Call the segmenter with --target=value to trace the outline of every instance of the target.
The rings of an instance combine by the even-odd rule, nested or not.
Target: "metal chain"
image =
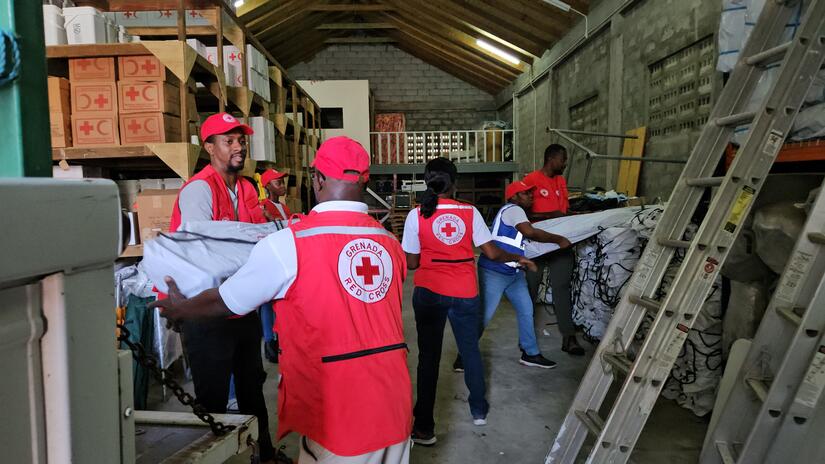
[[[190,394],[183,389],[172,377],[171,373],[166,369],[160,367],[157,359],[151,354],[147,352],[141,343],[137,342],[133,342],[129,339],[131,335],[130,331],[122,324],[117,324],[117,328],[120,330],[119,341],[125,343],[131,350],[134,358],[144,367],[150,371],[156,380],[171,390],[177,398],[183,405],[191,407],[193,413],[206,424],[208,424],[213,433],[217,436],[222,436],[236,428],[232,425],[227,425],[217,420]]]

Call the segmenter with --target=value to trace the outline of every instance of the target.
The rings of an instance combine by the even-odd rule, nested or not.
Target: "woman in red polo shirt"
[[[459,352],[464,361],[464,379],[470,393],[468,401],[474,424],[485,425],[489,405],[485,398],[486,389],[478,341],[480,334],[481,318],[474,250],[475,244],[489,259],[500,262],[513,262],[535,269],[535,265],[523,256],[506,252],[495,245],[491,234],[479,212],[474,206],[454,200],[457,170],[453,162],[445,158],[436,158],[426,164],[424,177],[427,187],[420,206],[410,212],[405,223],[402,246],[407,255],[408,269],[415,269],[413,301],[418,337],[419,359],[417,370],[417,400],[413,412],[415,416],[412,437],[413,442],[427,446],[436,444],[433,415],[444,328],[449,318]]]
[[[528,272],[526,275],[531,296],[535,302],[537,298],[539,284],[545,268],[549,268],[554,310],[562,337],[562,351],[578,356],[584,355],[584,350],[578,343],[572,318],[571,280],[576,258],[572,247],[551,252],[536,259],[539,272]],[[534,201],[529,217],[534,222],[568,215],[569,206],[567,184],[563,176],[567,160],[567,151],[562,145],[550,144],[544,152],[544,164],[542,168],[527,175],[523,180],[527,184],[534,187]]]

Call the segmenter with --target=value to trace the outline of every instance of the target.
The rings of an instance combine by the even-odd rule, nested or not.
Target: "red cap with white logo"
[[[263,173],[261,175],[261,182],[264,187],[271,181],[285,177],[288,174],[276,171],[275,169],[268,169]]]
[[[535,187],[528,184],[523,181],[518,180],[513,182],[506,187],[505,194],[506,199],[509,200],[518,193],[532,190]]]
[[[354,140],[344,136],[338,136],[326,140],[319,148],[312,166],[328,177],[351,182],[366,182],[369,178],[369,171],[370,159],[369,155],[361,144]]]
[[[207,138],[213,135],[217,135],[224,134],[239,127],[245,135],[252,135],[254,132],[251,127],[242,123],[229,113],[217,113],[207,118],[203,123],[201,127],[201,139],[205,142]]]

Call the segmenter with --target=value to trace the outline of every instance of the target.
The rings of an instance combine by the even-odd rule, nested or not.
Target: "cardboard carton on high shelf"
[[[171,83],[160,81],[143,82],[133,81],[119,81],[117,85],[118,89],[119,111],[122,114],[157,112],[168,113],[176,116],[180,116],[180,93],[179,88]]]
[[[73,115],[78,115],[86,113],[107,113],[116,114],[118,109],[117,86],[114,81],[76,81],[71,83],[71,110]]]
[[[118,124],[118,117],[116,113],[83,113],[79,114],[71,114],[72,124],[73,146],[78,147],[88,147],[120,145],[120,138]]]
[[[175,81],[174,76],[154,55],[139,55],[137,56],[124,56],[118,57],[118,70],[119,80],[124,81]]]
[[[150,143],[180,142],[181,137],[180,124],[180,118],[166,114],[155,112],[150,113],[124,114],[120,115],[120,121],[121,141],[123,145],[139,145]]]
[[[116,78],[115,71],[114,57],[108,57],[106,58],[77,58],[68,60],[69,66],[69,80],[73,82],[82,81],[115,81]]]
[[[70,113],[70,84],[68,79],[50,76],[48,79],[48,91],[49,113]]]
[[[179,190],[143,190],[138,194],[137,201],[137,212],[139,220],[141,242],[145,243],[148,240],[155,238],[159,233],[168,231],[170,226],[170,220]]]
[[[66,112],[49,112],[51,145],[54,148],[66,148],[72,146],[72,128],[71,130],[72,122],[68,108]]]

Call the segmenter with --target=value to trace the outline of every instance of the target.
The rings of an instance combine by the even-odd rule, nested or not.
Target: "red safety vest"
[[[422,287],[442,295],[460,298],[471,298],[478,295],[478,290],[473,247],[473,206],[453,200],[439,199],[436,211],[431,217],[425,219],[417,208],[419,224],[419,239],[421,247],[420,266],[414,277],[415,286]]]
[[[289,228],[294,235],[297,257],[297,277],[283,298],[275,302],[276,324],[281,351],[280,362],[281,379],[278,396],[278,439],[293,431],[305,435],[336,455],[354,456],[376,451],[409,439],[412,426],[412,399],[401,313],[403,280],[406,276],[406,261],[398,241],[375,220],[364,213],[329,211],[320,213],[311,213]]]
[[[284,203],[278,202],[278,203],[283,209],[285,214],[282,214],[273,201],[269,199],[264,199],[261,203],[269,214],[273,217],[278,220],[282,220],[286,221],[290,218],[292,214],[289,209]]]
[[[251,223],[263,223],[267,222],[259,206],[257,191],[253,185],[244,178],[238,176],[237,183],[238,206],[237,219],[235,215],[235,210],[224,180],[212,166],[208,165],[185,183],[181,189],[185,188],[188,184],[196,180],[205,180],[210,187],[212,194],[212,220],[219,221],[235,221]],[[175,203],[170,221],[170,232],[176,231],[181,223],[181,215],[178,198]]]

